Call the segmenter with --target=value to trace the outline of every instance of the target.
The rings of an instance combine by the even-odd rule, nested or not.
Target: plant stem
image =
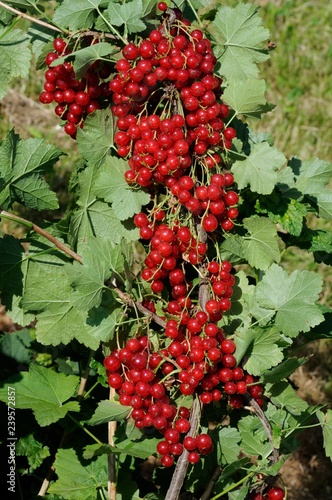
[[[38,24],[54,31],[61,33],[67,33],[67,31],[59,28],[44,21],[35,18],[25,13],[23,13],[16,9],[8,5],[1,1],[0,2],[0,6],[16,15],[28,20],[33,23]]]
[[[178,500],[180,493],[186,474],[189,463],[188,460],[188,456],[189,452],[185,449],[179,458],[173,474],[171,482],[169,488],[165,497],[165,500]],[[191,427],[187,435],[190,436],[195,436],[197,432],[199,426],[201,413],[201,403],[199,398],[196,398],[193,404],[191,409],[190,422]]]
[[[13,214],[11,214],[1,209],[0,210],[0,217],[6,218],[6,219],[14,221],[24,225],[28,228],[33,230],[47,239],[55,245],[55,246],[78,262],[82,263],[82,257],[80,256],[65,245],[52,235],[37,225],[22,218]]]
[[[204,492],[200,498],[200,500],[209,500],[214,487],[222,471],[222,467],[218,465],[210,480]]]
[[[116,500],[116,468],[115,455],[111,452],[108,456],[108,500]],[[114,436],[116,431],[117,425],[117,421],[110,421],[108,424],[108,443],[113,447],[115,446],[114,441]],[[110,388],[110,400],[114,399],[115,391],[114,389]]]
[[[67,413],[68,417],[80,428],[87,434],[98,444],[101,446],[104,444],[92,433],[82,424],[75,419],[70,413]]]
[[[232,485],[225,489],[220,493],[210,499],[211,500],[216,500],[236,488],[242,484],[248,479],[254,475],[256,473],[251,473],[249,474],[236,483],[232,484]]]

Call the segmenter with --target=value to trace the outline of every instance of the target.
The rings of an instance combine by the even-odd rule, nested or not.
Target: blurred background
[[[263,23],[271,32],[271,40],[276,46],[269,61],[261,66],[261,78],[265,79],[267,86],[267,100],[277,105],[275,109],[254,126],[258,130],[273,133],[275,144],[288,157],[297,156],[305,160],[317,157],[331,162],[332,151],[332,2],[324,0],[305,1],[301,0],[257,0],[250,2],[259,6]],[[61,129],[52,107],[39,104],[38,97],[43,85],[42,71],[33,71],[27,80],[17,82],[0,104],[0,140],[12,127],[22,138],[41,137],[65,150],[69,155],[61,161],[50,181],[60,200],[61,206],[58,216],[62,216],[69,203],[66,187],[73,164],[78,158],[75,144]],[[300,437],[300,448],[284,465],[282,475],[288,490],[288,500],[332,500],[332,464],[324,455],[320,429],[315,427],[303,431]],[[313,355],[308,363],[299,369],[292,378],[301,396],[311,404],[325,404],[331,407],[332,395],[332,340],[320,340],[299,346],[298,355]],[[315,263],[311,254],[292,247],[284,254],[282,264],[289,272],[300,268],[320,273],[325,281],[320,303],[332,307],[332,274],[330,266]],[[0,330],[11,331],[14,327],[0,308]],[[332,231],[332,222],[320,221],[313,218],[310,222],[312,229],[324,228]],[[40,222],[47,214],[30,212],[28,218]],[[22,231],[22,227],[7,228],[4,221],[2,227],[3,232]],[[237,0],[222,0],[223,4],[231,7],[237,4]],[[20,215],[25,216],[21,209]]]

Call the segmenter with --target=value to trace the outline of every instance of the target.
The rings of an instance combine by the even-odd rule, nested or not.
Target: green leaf
[[[76,263],[66,266],[66,271],[70,280],[71,285],[75,290],[72,296],[72,302],[75,307],[88,311],[94,307],[100,305],[103,293],[109,288],[104,283],[110,277],[112,273],[119,273],[123,271],[124,267],[124,259],[121,253],[121,247],[113,247],[111,241],[97,239],[92,237],[88,245],[83,246],[81,250],[81,254],[83,258],[83,264]]]
[[[62,495],[67,500],[96,500],[99,496],[98,489],[107,487],[107,462],[104,457],[98,457],[86,465],[82,465],[76,454],[75,450],[71,449],[58,449],[54,466],[58,478],[49,488],[48,492]]]
[[[0,30],[0,65],[1,69],[0,92],[0,99],[2,99],[6,94],[13,80],[18,79],[23,79],[27,77],[30,69],[31,52],[28,46],[30,41],[28,36],[20,30],[16,29],[9,29],[6,27]]]
[[[251,456],[260,456],[265,459],[271,452],[271,446],[269,442],[268,443],[268,438],[264,429],[261,422],[257,416],[248,416],[244,417],[239,421],[238,426],[241,436],[241,441],[240,446],[243,452],[244,453]]]
[[[295,185],[296,189],[312,198],[317,205],[319,216],[328,220],[332,220],[332,191],[326,187],[330,180],[332,175],[332,163],[322,160],[317,159],[302,162],[297,180]]]
[[[57,32],[48,28],[35,23],[32,23],[27,32],[30,38],[32,46],[32,50],[37,60],[44,52],[45,48],[48,44],[52,43],[54,39],[58,36]]]
[[[79,411],[79,404],[75,401],[63,403],[74,395],[79,382],[79,378],[73,375],[67,376],[62,373],[57,373],[50,369],[39,366],[31,363],[29,372],[22,372],[4,382],[0,391],[0,400],[7,403],[8,397],[7,390],[8,386],[15,388],[16,396],[16,408],[23,409],[32,409],[38,424],[43,427],[52,424],[65,416],[68,411]]]
[[[71,0],[64,0],[60,6],[56,9],[53,17],[53,21],[60,26],[74,30],[81,30],[85,28],[91,28],[97,13],[96,11],[102,0],[75,0],[75,3]]]
[[[321,411],[317,411],[317,416],[322,426],[322,430],[324,443],[324,447],[327,458],[328,456],[332,461],[332,410],[328,409],[325,414]]]
[[[304,218],[307,214],[307,206],[295,199],[285,199],[278,196],[274,197],[273,194],[266,200],[259,201],[256,205],[258,212],[267,213],[270,219],[275,223],[280,225],[284,231],[296,236],[300,235],[302,231]]]
[[[222,253],[223,259],[228,260],[234,265],[242,263],[245,258],[243,251],[243,238],[237,234],[231,235],[227,234],[224,241],[220,244],[220,249]]]
[[[104,110],[98,110],[87,116],[83,129],[78,128],[77,139],[77,143],[79,151],[85,160],[92,166],[100,167],[109,153],[113,144],[114,129],[115,127],[111,110],[108,108]]]
[[[282,361],[283,357],[282,351],[278,347],[276,343],[280,338],[280,333],[274,328],[265,329],[255,327],[253,340],[246,354],[248,359],[244,365],[245,369],[252,375],[261,375],[262,372],[278,364]]]
[[[29,349],[32,339],[29,333],[28,329],[24,329],[13,332],[5,334],[0,340],[0,351],[3,355],[15,360],[17,364],[28,364],[31,362],[32,354],[31,350]]]
[[[28,460],[30,473],[36,469],[43,463],[44,459],[51,455],[48,446],[45,446],[41,443],[35,439],[33,433],[32,433],[19,439],[16,446],[16,454],[19,456],[26,456]]]
[[[275,106],[266,102],[265,95],[266,86],[264,80],[249,79],[245,81],[232,80],[226,88],[223,94],[223,101],[231,107],[235,111],[235,115],[243,115],[244,117],[251,118],[260,119],[262,114],[272,110]]]
[[[253,145],[250,155],[244,160],[239,160],[235,162],[232,168],[235,180],[237,183],[239,188],[242,189],[249,185],[251,190],[260,194],[271,194],[278,180],[278,170],[285,164],[286,160],[285,156],[276,148],[269,145],[266,141],[262,143]]]
[[[220,74],[224,76],[229,80],[239,79],[244,81],[248,78],[256,78],[258,74],[258,69],[256,64],[267,60],[269,56],[263,43],[269,39],[269,31],[261,26],[261,19],[257,13],[258,9],[257,6],[241,3],[232,8],[224,6],[219,8],[211,29],[212,35],[218,45],[214,49],[217,57],[221,65]]]
[[[62,153],[60,150],[50,145],[46,145],[44,139],[34,139],[22,140],[11,130],[0,146],[0,185],[1,189],[0,198],[0,204],[5,209],[10,209],[12,205],[15,201],[25,204],[26,207],[39,210],[59,208],[56,196],[40,176],[50,170],[57,161]]]
[[[245,237],[242,246],[246,259],[251,266],[258,269],[265,270],[274,262],[280,262],[280,253],[277,238],[277,230],[275,224],[267,218],[254,216],[243,220],[244,227],[249,231],[250,235]]]
[[[142,0],[133,0],[133,1],[121,4],[115,4],[111,2],[109,3],[108,10],[109,17],[113,25],[118,26],[125,25],[126,29],[129,33],[135,33],[146,30],[146,25],[141,19],[143,13],[143,9]]]
[[[74,57],[74,61],[73,66],[75,73],[77,79],[81,79],[86,73],[90,66],[96,61],[102,59],[106,56],[112,55],[118,52],[119,49],[106,42],[100,42],[98,43],[78,50],[72,53],[68,56],[60,59],[65,59],[68,57],[70,58]],[[54,63],[61,63],[58,58]]]
[[[267,384],[265,385],[267,395],[270,396],[271,401],[278,407],[285,408],[293,415],[299,415],[308,408],[308,404],[297,395],[295,391],[287,381],[281,381],[274,384]]]
[[[295,271],[289,275],[282,268],[274,263],[256,287],[256,298],[260,307],[272,310],[276,313],[275,324],[286,336],[293,337],[297,336],[299,332],[307,332],[313,327],[321,323],[324,319],[323,315],[318,307],[315,303],[318,297],[322,287],[322,277],[318,274],[307,271]]]
[[[128,168],[127,162],[118,158],[109,157],[105,163],[99,171],[94,186],[94,191],[97,196],[112,204],[112,208],[116,216],[122,221],[126,220],[141,211],[142,205],[147,205],[150,201],[150,195],[141,189],[136,189],[128,185],[123,175]]]
[[[279,365],[273,368],[268,371],[262,373],[260,377],[263,383],[273,383],[278,382],[284,379],[289,377],[295,370],[307,362],[309,358],[291,358],[287,359]]]
[[[103,304],[97,308],[93,308],[89,313],[89,315],[86,321],[91,328],[94,337],[98,339],[102,342],[108,342],[114,338],[114,334],[118,326],[123,318],[123,309],[116,299],[114,298],[109,304]]]
[[[106,423],[113,420],[118,421],[122,421],[126,419],[132,409],[131,407],[127,406],[123,406],[113,401],[107,400],[103,400],[98,403],[98,407],[91,418],[88,422],[89,425],[98,425]]]
[[[240,434],[238,430],[232,427],[222,427],[218,434],[221,452],[221,456],[220,460],[223,465],[232,463],[238,460],[238,458],[240,451],[240,447],[238,443],[240,442],[241,438]]]

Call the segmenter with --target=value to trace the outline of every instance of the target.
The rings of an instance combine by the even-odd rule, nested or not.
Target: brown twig
[[[200,500],[209,500],[212,492],[217,481],[220,476],[222,471],[222,467],[221,466],[217,466],[204,492],[200,498]]]
[[[254,398],[250,395],[247,392],[244,396],[248,403],[251,407],[256,415],[260,420],[267,434],[272,450],[272,456],[271,460],[272,464],[278,462],[279,458],[279,451],[274,445],[273,437],[273,433],[270,422],[268,420],[263,411]]]
[[[21,17],[34,23],[60,33],[66,33],[66,31],[62,30],[57,27],[46,22],[35,18],[12,7],[8,5],[1,1],[0,2],[0,6],[16,15]]]
[[[108,455],[108,500],[116,500],[116,471],[115,456],[113,452]],[[117,421],[110,421],[108,424],[108,443],[113,447],[115,446],[114,441],[114,436],[116,431],[117,425]],[[110,401],[114,398],[115,393],[114,389],[110,388]]]
[[[184,450],[177,462],[172,478],[170,485],[165,497],[165,500],[178,500],[180,493],[186,474],[189,463],[188,460],[188,456],[189,452],[186,450]],[[187,435],[190,436],[195,436],[197,432],[199,426],[201,413],[201,402],[199,398],[196,398],[193,403],[191,410],[190,421],[190,430]]]

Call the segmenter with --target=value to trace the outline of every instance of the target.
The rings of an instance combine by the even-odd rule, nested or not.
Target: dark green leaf
[[[89,425],[98,425],[106,423],[113,420],[118,421],[124,421],[127,417],[132,409],[131,407],[127,406],[123,406],[113,401],[108,400],[104,400],[99,402],[96,411],[88,422]]]
[[[43,446],[43,444],[35,439],[33,433],[23,437],[17,442],[16,449],[16,454],[19,456],[26,456],[28,460],[30,473],[37,469],[50,454],[49,447],[47,446]]]
[[[77,139],[78,148],[83,157],[91,166],[96,167],[101,166],[110,152],[113,145],[114,128],[115,128],[113,116],[109,108],[104,110],[98,110],[88,116],[85,121],[84,128],[78,130]]]

